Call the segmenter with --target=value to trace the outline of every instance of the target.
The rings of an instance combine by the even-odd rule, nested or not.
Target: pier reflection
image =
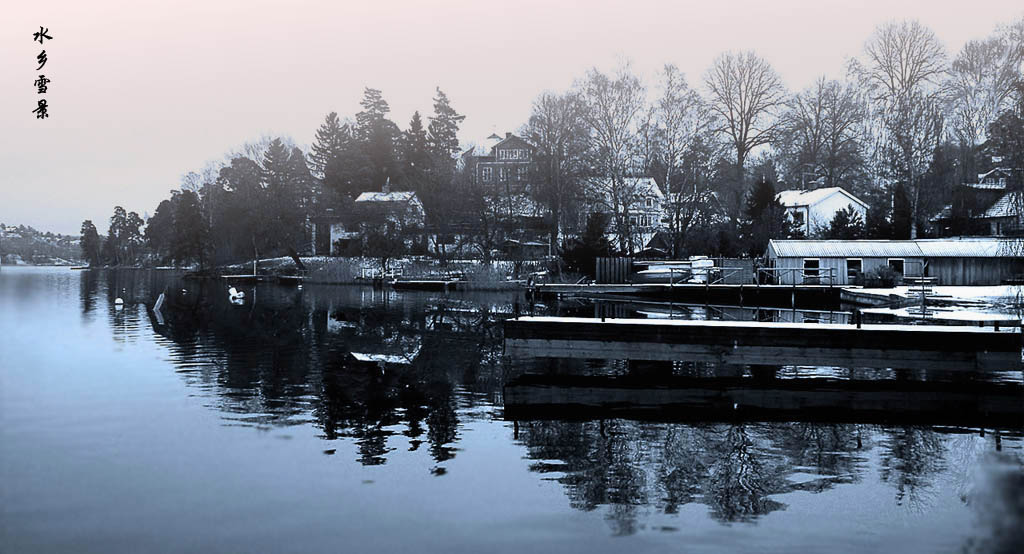
[[[223,282],[182,281],[179,276],[140,272],[113,278],[83,274],[80,290],[82,317],[109,316],[114,333],[131,340],[142,332],[131,323],[138,318],[155,333],[182,379],[230,424],[269,429],[311,424],[333,453],[332,441],[351,441],[356,455],[344,462],[364,466],[387,465],[408,451],[425,453],[430,465],[415,468],[442,477],[460,452],[480,448],[466,428],[495,420],[509,426],[512,441],[521,447],[531,472],[559,483],[573,509],[601,512],[614,534],[640,533],[655,514],[679,515],[698,505],[720,523],[755,523],[790,506],[803,493],[830,495],[841,485],[882,485],[897,508],[917,512],[941,502],[950,480],[960,483],[957,502],[985,509],[998,504],[1001,516],[1024,522],[1020,509],[994,485],[970,482],[975,472],[958,473],[962,468],[997,462],[1021,470],[1020,420],[973,419],[943,403],[973,385],[1011,398],[1021,376],[976,379],[960,374],[822,365],[738,364],[683,359],[672,361],[541,359],[512,361],[503,357],[503,321],[517,313],[569,315],[606,308],[576,303],[531,305],[516,295],[399,294],[356,287],[248,287],[242,305],[230,302]],[[808,410],[805,403],[839,382],[886,380],[890,388],[843,389],[829,410]],[[991,518],[991,527],[968,550],[1019,536],[1013,528]],[[779,405],[746,403],[734,401],[737,393],[776,399]],[[167,299],[159,317],[149,308],[162,291]],[[129,301],[120,313],[111,307],[119,290]],[[1012,474],[1002,478],[1007,486],[1023,486]]]

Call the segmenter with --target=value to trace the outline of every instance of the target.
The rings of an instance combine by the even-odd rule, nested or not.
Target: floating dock
[[[1021,368],[1021,328],[994,328],[914,325],[794,323],[743,321],[566,318],[526,316],[504,321],[505,354],[514,358],[550,357],[559,358],[657,360],[667,361],[682,360],[740,364],[819,365],[984,371],[1017,370]]]
[[[893,380],[779,379],[670,377],[656,380],[601,376],[557,375],[524,375],[509,382],[504,388],[504,417],[509,420],[556,419],[597,419],[620,418],[666,421],[727,421],[736,420],[911,424],[915,423],[994,427],[1024,427],[1024,386],[1008,383],[902,381]]]
[[[684,283],[680,284],[652,283],[646,284],[536,284],[530,290],[533,294],[543,297],[571,296],[600,297],[611,295],[685,303],[733,305],[737,306],[752,305],[779,307],[797,307],[820,308],[839,307],[841,287],[826,285],[767,285],[745,284],[702,284]]]

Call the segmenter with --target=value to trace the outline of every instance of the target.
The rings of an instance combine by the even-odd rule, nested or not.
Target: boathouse
[[[938,285],[995,285],[1024,275],[1024,240],[989,237],[901,240],[770,240],[767,252],[768,264],[774,273],[778,284],[827,284],[844,285],[861,283],[862,276],[872,274],[882,267],[888,266],[899,275],[910,277],[935,277]]]

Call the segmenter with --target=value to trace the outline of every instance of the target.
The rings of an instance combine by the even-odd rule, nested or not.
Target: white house
[[[628,231],[624,229],[618,229],[614,216],[616,203],[613,199],[617,196],[619,200],[619,210],[622,210],[622,204],[626,204],[625,214],[628,218],[628,230],[629,240],[634,251],[643,248],[663,225],[666,214],[665,197],[655,180],[649,177],[628,177],[623,179],[619,187],[613,186],[611,179],[605,178],[593,179],[587,183],[588,192],[587,196],[590,200],[589,211],[599,211],[607,213],[612,216],[609,238],[616,242],[618,233]]]
[[[595,179],[588,183],[589,196],[595,204],[594,209],[610,213],[614,212],[613,194],[617,192],[620,202],[628,202],[627,211],[630,225],[643,230],[652,230],[660,227],[665,214],[664,195],[654,179],[649,177],[626,177],[620,187],[613,187],[610,179],[604,178]]]
[[[778,193],[777,199],[785,208],[788,215],[795,225],[796,229],[803,231],[805,236],[812,236],[820,233],[828,229],[832,220],[836,213],[849,207],[859,214],[862,222],[866,219],[867,204],[839,186],[812,190],[789,190]]]

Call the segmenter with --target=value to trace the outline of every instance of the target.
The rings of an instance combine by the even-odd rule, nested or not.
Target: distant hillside
[[[22,225],[10,226],[0,223],[0,257],[4,264],[71,265],[82,263],[82,259],[79,243],[80,237],[75,235],[65,235],[38,231],[31,227]]]

